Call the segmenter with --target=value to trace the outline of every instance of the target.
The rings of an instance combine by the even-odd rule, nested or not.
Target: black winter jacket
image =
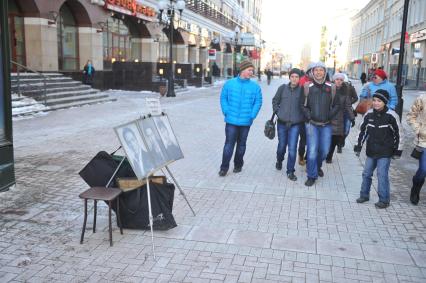
[[[272,101],[273,110],[277,115],[279,121],[285,123],[296,124],[304,122],[304,117],[302,112],[299,106],[303,97],[302,88],[298,86],[294,88],[291,87],[290,84],[282,84],[278,89]]]
[[[304,85],[308,84],[309,88],[309,92],[307,96],[302,99],[300,105],[303,112],[306,120],[316,125],[322,125],[329,124],[334,117],[340,109],[340,105],[338,99],[332,99],[332,87],[331,83],[327,82],[320,84],[314,81],[312,82],[308,82]]]
[[[367,141],[366,153],[368,157],[375,158],[389,158],[393,156],[401,156],[402,150],[403,133],[399,121],[399,117],[394,110],[389,109],[385,106],[384,110],[378,111],[371,108],[364,116],[363,121],[360,127],[361,131],[358,138],[358,142],[354,149],[355,152],[360,152],[365,141]]]

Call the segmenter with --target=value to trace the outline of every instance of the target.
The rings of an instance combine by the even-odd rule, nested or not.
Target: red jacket
[[[305,74],[299,81],[299,86],[304,86],[305,83],[310,81],[310,80],[309,76]]]

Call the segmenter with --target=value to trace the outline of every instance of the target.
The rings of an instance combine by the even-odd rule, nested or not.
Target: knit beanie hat
[[[333,76],[333,81],[335,81],[337,79],[341,79],[343,82],[345,79],[345,77],[343,73],[335,73]]]
[[[240,72],[250,67],[254,68],[254,66],[251,61],[247,60],[243,60],[242,62],[241,60],[240,67]]]
[[[322,69],[326,70],[326,67],[324,63],[320,61],[315,63],[314,63],[312,67],[312,71],[313,70],[316,68],[324,68]]]
[[[373,95],[373,97],[375,97],[381,100],[386,104],[389,102],[389,95],[388,91],[382,89],[378,89]]]
[[[301,75],[301,70],[297,68],[292,68],[294,69],[291,69],[289,73],[289,77],[293,74],[297,74],[299,77],[300,79]]]
[[[386,72],[381,69],[377,69],[377,71],[376,69],[374,73],[377,77],[378,76],[384,80],[387,78]]]

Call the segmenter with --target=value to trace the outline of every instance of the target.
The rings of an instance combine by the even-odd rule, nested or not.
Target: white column
[[[177,45],[174,45],[173,48],[173,59],[178,63],[188,63],[188,49],[187,45],[181,44]]]
[[[57,33],[57,25],[48,25],[48,20],[41,18],[32,18],[26,17],[24,19],[25,39],[26,65],[32,69],[42,71],[58,71],[58,56]]]
[[[199,61],[199,56],[200,56],[199,52],[199,48],[195,46],[190,46],[189,49],[189,63],[198,63]]]
[[[141,39],[142,49],[142,62],[157,62],[157,60],[159,56],[159,43],[154,41],[152,38],[143,38]]]
[[[79,45],[79,69],[83,69],[84,65],[86,64],[87,60],[91,60],[93,65],[96,70],[103,70],[103,46],[102,37],[103,33],[101,32],[98,33],[96,28],[88,27],[78,27]]]

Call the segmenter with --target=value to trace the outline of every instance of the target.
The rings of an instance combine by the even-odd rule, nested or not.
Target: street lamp
[[[404,60],[405,44],[405,38],[407,21],[409,4],[409,0],[404,0],[403,17],[402,22],[402,26],[400,40],[400,46],[397,75],[396,89],[398,98],[398,103],[396,109],[395,109],[400,118],[400,120],[402,119],[403,105],[402,91],[403,87],[402,82],[402,69]]]
[[[238,74],[237,69],[237,52],[241,52],[240,51],[238,44],[240,32],[240,29],[238,25],[237,25],[234,30],[234,50],[234,65],[233,70],[234,76],[235,78]]]
[[[341,39],[338,43],[337,38],[338,40],[337,34],[332,42],[332,40],[329,41],[329,53],[327,53],[331,56],[329,57],[333,56],[333,75],[335,74],[336,68],[336,51],[337,47],[341,47],[342,45],[342,41]]]
[[[174,76],[173,55],[173,41],[174,23],[175,11],[178,10],[181,15],[185,7],[185,0],[179,0],[175,1],[171,0],[167,1],[168,0],[160,0],[158,4],[158,8],[160,12],[159,17],[159,21],[167,27],[169,28],[169,75],[168,82],[167,97],[175,97],[176,95],[174,89]],[[163,14],[164,10],[167,13]],[[162,16],[165,15],[165,18]]]

